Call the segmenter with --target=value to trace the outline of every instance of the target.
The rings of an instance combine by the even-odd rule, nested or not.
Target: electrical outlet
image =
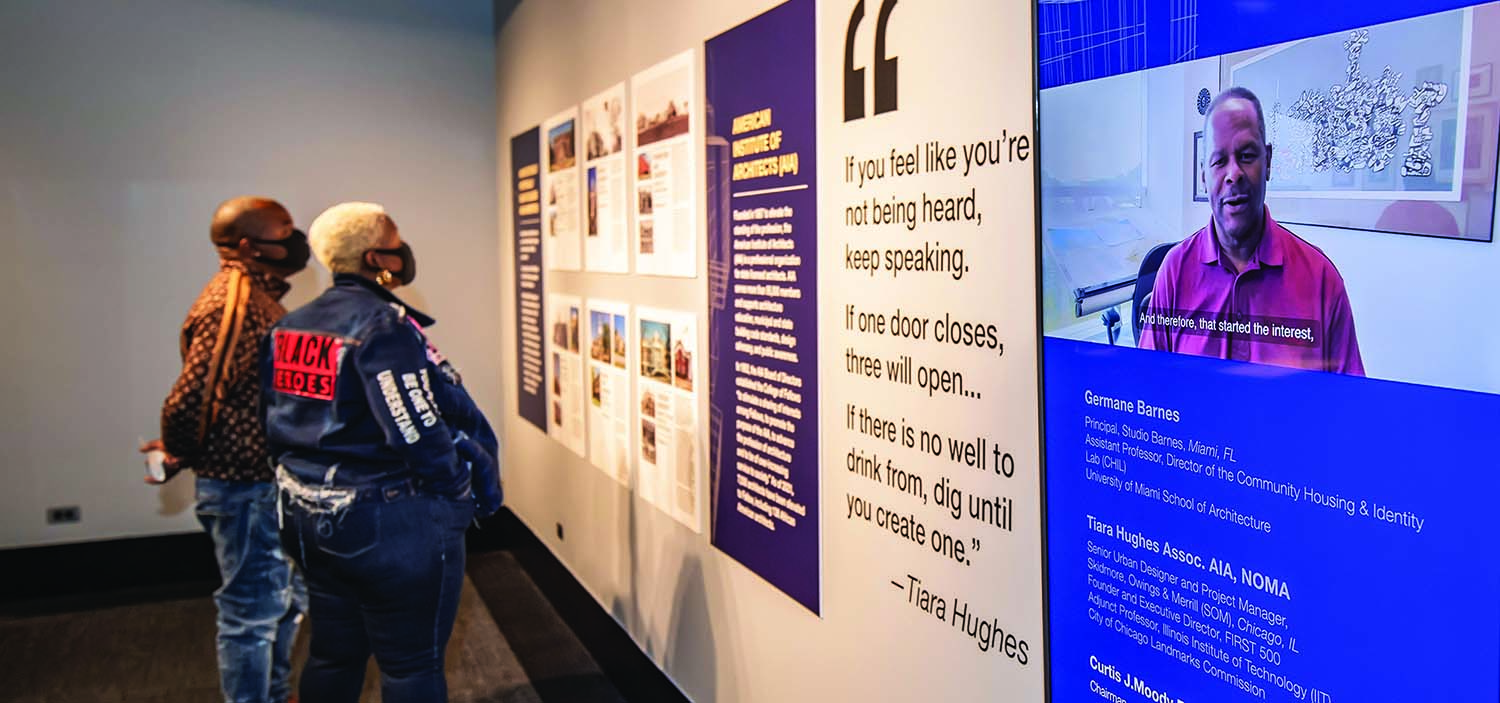
[[[564,530],[563,526],[560,522],[556,524],[556,533],[559,540],[564,540]]]
[[[81,520],[81,515],[79,506],[58,506],[47,509],[47,524],[53,524],[77,523]]]

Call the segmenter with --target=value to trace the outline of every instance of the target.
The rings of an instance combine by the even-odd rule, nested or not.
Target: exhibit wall
[[[437,3],[395,0],[326,2],[152,0],[136,3],[7,2],[0,6],[0,181],[0,226],[8,252],[0,266],[1,319],[10,335],[0,355],[7,401],[1,431],[6,489],[0,497],[0,548],[197,530],[190,475],[157,489],[144,485],[139,440],[158,436],[160,406],[179,370],[178,339],[184,314],[217,266],[207,227],[217,203],[238,194],[258,194],[281,199],[304,230],[325,207],[347,199],[385,203],[421,262],[421,276],[401,295],[440,320],[431,335],[462,371],[482,407],[499,416],[495,172],[493,5],[488,1]],[[307,301],[331,280],[316,262],[293,278],[288,307]],[[48,525],[49,507],[77,506],[79,522]]]
[[[554,0],[520,4],[498,29],[496,65],[503,335],[505,475],[508,504],[679,687],[699,701],[1042,699],[1043,678],[1041,536],[1035,280],[1032,12],[1027,4],[961,0],[916,3],[870,0],[711,3]],[[613,126],[611,100],[623,94],[624,126]],[[609,163],[618,151],[627,157],[622,179]],[[608,242],[624,221],[626,247]]]

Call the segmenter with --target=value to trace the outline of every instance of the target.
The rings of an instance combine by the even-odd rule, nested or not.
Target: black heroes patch
[[[342,358],[343,339],[332,335],[288,330],[277,330],[273,342],[273,391],[319,400],[329,401],[334,400],[339,369]]]

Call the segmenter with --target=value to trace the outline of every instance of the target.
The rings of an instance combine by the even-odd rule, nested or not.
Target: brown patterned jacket
[[[181,330],[182,371],[164,403],[161,417],[162,441],[167,451],[181,460],[177,470],[191,468],[200,476],[233,481],[270,481],[274,477],[269,465],[265,435],[259,416],[258,356],[261,340],[272,325],[287,313],[279,301],[291,286],[282,279],[263,272],[253,272],[239,261],[222,261],[219,271],[208,283],[188,313]]]

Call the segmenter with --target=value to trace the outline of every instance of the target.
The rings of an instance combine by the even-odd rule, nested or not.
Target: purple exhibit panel
[[[816,613],[820,608],[819,480],[818,474],[815,99],[815,6],[811,0],[791,0],[706,42],[708,241],[709,255],[711,532],[714,545]]]
[[[538,128],[534,127],[511,139],[511,164],[513,187],[513,229],[515,240],[516,329],[518,410],[521,417],[541,430],[546,431],[546,411],[543,322],[544,271],[542,250],[539,189],[540,137]]]

